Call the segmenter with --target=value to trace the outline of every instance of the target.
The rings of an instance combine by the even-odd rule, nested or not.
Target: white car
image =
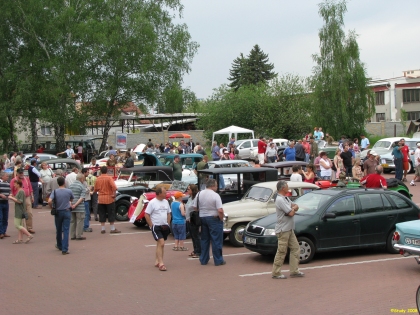
[[[365,150],[361,152],[360,157],[362,160],[366,157],[367,153],[369,150],[373,150],[380,156],[381,156],[392,151],[392,146],[396,141],[397,143],[400,139],[404,139],[407,141],[411,138],[403,137],[391,137],[389,138],[385,138],[378,141],[377,141],[373,147],[369,147],[368,150]]]
[[[277,188],[276,190],[277,181],[271,181],[253,185],[242,198],[241,200],[228,203],[223,205],[225,215],[224,220],[224,231],[225,235],[229,235],[229,240],[232,245],[238,247],[243,246],[242,237],[243,231],[248,223],[262,217],[275,212],[275,200],[277,196]],[[293,199],[297,198],[307,192],[320,189],[318,185],[304,182],[288,182],[288,186],[290,190],[290,198]]]

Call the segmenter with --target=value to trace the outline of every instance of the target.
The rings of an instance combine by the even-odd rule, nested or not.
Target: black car
[[[164,182],[171,182],[174,180],[173,175],[173,171],[171,167],[163,166],[136,166],[132,168],[121,168],[119,171],[118,177],[115,181],[117,188],[117,194],[115,202],[116,212],[116,219],[119,221],[124,221],[128,220],[128,210],[131,204],[131,197],[135,197],[139,198],[141,194],[151,191],[155,185]]]
[[[393,246],[393,235],[396,223],[420,219],[420,208],[408,198],[394,191],[378,189],[359,189],[333,188],[326,190],[319,190],[303,195],[294,202],[299,205],[299,209],[295,216],[295,232],[301,248],[300,255],[300,263],[307,263],[312,260],[316,252],[363,248],[377,246],[386,248],[389,253],[399,253]],[[263,254],[275,254],[277,250],[277,238],[275,233],[276,213],[274,213],[249,223],[245,229],[243,238],[244,246],[250,250]]]
[[[203,174],[205,178],[214,178],[219,184],[217,190],[221,197],[223,203],[240,200],[250,187],[257,183],[277,180],[277,169],[261,167],[260,168],[246,167],[239,167],[235,168],[217,168],[198,170],[198,187],[202,187],[203,182],[200,178],[200,174]],[[226,185],[226,189],[222,189],[222,185],[228,180],[232,181],[230,185]]]

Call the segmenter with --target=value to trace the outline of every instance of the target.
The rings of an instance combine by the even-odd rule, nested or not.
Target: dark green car
[[[386,248],[389,253],[399,253],[393,247],[393,242],[392,238],[396,223],[420,219],[420,208],[408,198],[398,193],[389,190],[332,188],[332,189],[314,191],[304,195],[295,201],[299,206],[299,210],[294,217],[295,221],[295,232],[301,248],[300,255],[300,263],[309,263],[317,252],[374,247],[378,246]],[[277,238],[275,234],[276,214],[274,213],[249,223],[245,229],[243,239],[245,247],[252,251],[262,254],[275,254],[277,250]]]

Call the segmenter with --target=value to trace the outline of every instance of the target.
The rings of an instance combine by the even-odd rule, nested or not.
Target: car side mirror
[[[334,219],[336,218],[336,214],[334,213],[325,213],[323,217],[322,218],[323,220],[330,219]]]

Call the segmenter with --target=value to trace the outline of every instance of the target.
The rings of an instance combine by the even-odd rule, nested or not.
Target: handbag
[[[56,190],[54,190],[54,199],[53,197],[52,202],[51,215],[55,215],[53,216],[57,215],[56,205],[55,202],[56,194]]]
[[[197,195],[197,210],[190,213],[190,222],[195,225],[197,226],[201,226],[201,219],[199,215],[199,192]]]

